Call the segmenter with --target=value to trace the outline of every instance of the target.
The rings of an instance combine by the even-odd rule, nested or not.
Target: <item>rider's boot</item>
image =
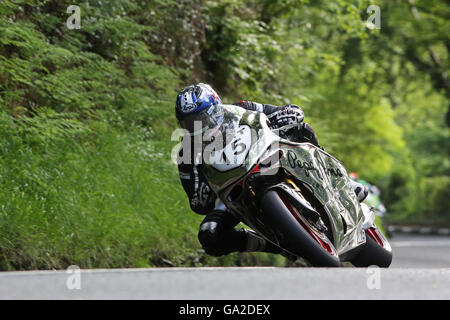
[[[241,229],[245,232],[246,238],[246,242],[245,246],[242,251],[247,252],[261,252],[278,253],[282,252],[280,248],[267,241],[252,230],[246,229]]]
[[[280,247],[266,240],[257,234],[252,230],[246,229],[242,229],[246,232],[247,240],[246,246],[243,251],[246,252],[264,252],[271,253],[280,254],[292,261],[296,261],[297,257],[288,253],[280,248]]]
[[[368,188],[362,184],[357,182],[353,180],[350,180],[351,183],[354,191],[357,197],[359,202],[361,202],[365,200],[368,195]]]

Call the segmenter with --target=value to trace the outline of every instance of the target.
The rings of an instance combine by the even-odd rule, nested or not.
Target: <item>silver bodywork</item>
[[[267,124],[267,117],[262,113],[247,111],[235,106],[224,105],[225,115],[224,128],[232,131],[247,126],[251,128],[251,145],[245,152],[245,160],[227,171],[223,164],[211,163],[204,166],[206,176],[212,188],[232,213],[238,216],[242,216],[242,207],[236,207],[235,203],[229,199],[228,195],[231,189],[259,163],[271,154],[278,154],[282,150],[282,155],[276,167],[272,166],[272,170],[285,170],[309,187],[313,192],[315,197],[323,206],[331,224],[334,246],[339,256],[366,242],[364,229],[373,226],[374,214],[371,210],[363,210],[351,186],[349,177],[343,165],[335,158],[319,148],[309,143],[295,143],[282,139],[271,131]],[[258,228],[254,222],[251,227]],[[238,142],[242,140],[236,138]]]
[[[306,143],[294,144],[289,142],[289,145],[281,144],[280,146],[286,156],[282,157],[280,162],[282,167],[293,174],[299,180],[308,185],[314,190],[314,194],[323,206],[330,219],[332,226],[334,241],[334,245],[339,255],[348,251],[365,242],[365,236],[363,225],[365,219],[363,211],[352,188],[346,171],[342,164],[336,159],[327,153],[313,145]]]

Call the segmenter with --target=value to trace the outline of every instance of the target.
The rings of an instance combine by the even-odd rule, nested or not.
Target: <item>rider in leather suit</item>
[[[198,214],[206,215],[200,226],[198,238],[203,248],[207,254],[215,256],[225,255],[232,252],[253,252],[258,251],[262,252],[281,253],[281,249],[261,237],[251,230],[242,228],[234,228],[240,221],[231,214],[211,189],[202,172],[202,163],[196,164],[193,153],[190,162],[182,163],[178,162],[179,176],[184,189],[188,196],[191,209]],[[281,107],[248,101],[241,101],[234,104],[247,110],[262,112],[268,116],[271,129],[282,132],[286,129],[292,129],[292,124],[298,124],[295,126],[297,142],[308,142],[320,147],[315,133],[312,127],[303,121],[303,112],[301,108],[295,105],[288,105]],[[177,98],[176,107],[176,115],[181,127],[193,132],[191,123],[194,115],[208,111],[221,104],[221,100],[215,91],[208,85],[200,83],[194,86],[190,86],[182,90]],[[362,186],[354,184],[354,188],[359,200],[362,201],[367,195],[367,190]],[[179,152],[179,159],[183,159],[183,148]]]

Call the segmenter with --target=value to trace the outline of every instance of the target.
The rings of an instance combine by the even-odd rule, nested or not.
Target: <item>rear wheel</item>
[[[298,256],[307,260],[313,265],[317,267],[340,267],[341,264],[332,244],[323,240],[314,232],[309,228],[307,223],[299,219],[298,213],[294,211],[294,208],[284,201],[276,191],[271,190],[264,195],[261,201],[261,205],[264,217],[276,234],[281,247]]]
[[[354,266],[359,267],[366,267],[374,265],[384,268],[389,267],[392,261],[392,251],[390,246],[386,239],[378,229],[374,228],[369,228],[366,232],[366,243],[362,245],[362,247],[357,256],[351,261]]]

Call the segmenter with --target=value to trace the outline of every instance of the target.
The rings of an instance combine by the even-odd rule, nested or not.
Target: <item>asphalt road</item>
[[[450,268],[450,236],[414,235],[394,234],[390,242],[393,248],[393,261],[391,265],[392,268]]]
[[[85,270],[69,273],[64,271],[18,272],[0,273],[0,299],[173,299],[232,300],[323,299],[450,299],[450,237],[395,236],[392,240],[394,255],[392,268],[384,270],[378,268],[374,269],[341,268],[337,269],[305,268],[188,268],[144,269],[99,270]]]

